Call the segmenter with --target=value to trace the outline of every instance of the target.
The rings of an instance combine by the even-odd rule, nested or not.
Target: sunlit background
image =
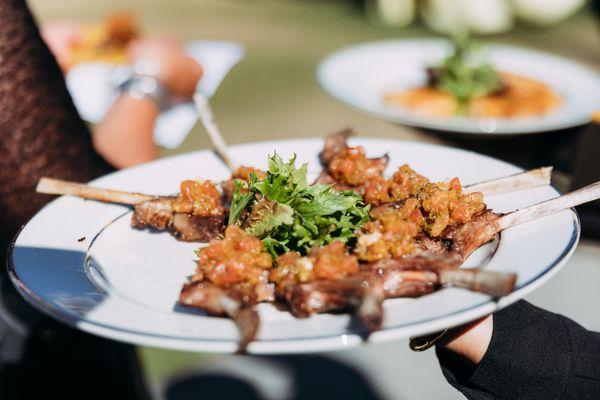
[[[516,45],[542,50],[572,59],[600,72],[600,42],[597,17],[580,1],[457,0],[417,1],[421,10],[415,9],[415,2],[402,0],[359,1],[325,0],[154,0],[140,1],[90,0],[76,2],[63,0],[31,0],[30,5],[41,24],[62,21],[90,24],[100,23],[114,11],[130,10],[140,24],[144,36],[170,35],[182,40],[205,39],[233,40],[244,44],[246,56],[228,75],[212,99],[212,105],[223,134],[230,144],[284,138],[319,137],[348,126],[355,128],[360,135],[449,144],[478,150],[523,164],[557,164],[566,187],[576,162],[578,141],[583,133],[581,128],[504,143],[439,134],[390,123],[356,112],[336,102],[320,89],[315,78],[315,68],[322,58],[339,48],[361,42],[392,38],[431,37],[468,27],[481,41]],[[194,354],[147,348],[139,349],[147,377],[156,395],[162,395],[174,379],[196,376],[199,383],[215,390],[228,390],[217,378],[221,376],[234,377],[264,398],[291,398],[298,385],[310,386],[311,377],[331,374],[330,385],[338,385],[365,378],[364,396],[387,399],[462,398],[443,378],[433,352],[411,353],[404,341],[309,357],[296,357],[292,364],[305,375],[294,378],[294,369],[280,364],[281,358]],[[530,297],[535,304],[562,313],[595,330],[600,330],[600,315],[593,309],[600,299],[594,283],[600,281],[600,268],[590,268],[600,260],[600,244],[585,240],[570,263],[548,284]],[[161,151],[163,156],[210,147],[202,126],[197,125],[179,148]],[[573,297],[573,293],[589,293],[586,299]],[[526,152],[527,160],[518,149],[522,145]],[[330,393],[322,386],[322,394]]]

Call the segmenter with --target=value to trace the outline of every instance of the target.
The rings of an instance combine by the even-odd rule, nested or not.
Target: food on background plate
[[[119,12],[108,16],[104,22],[100,24],[86,24],[77,27],[77,32],[73,39],[69,42],[67,52],[62,56],[61,65],[67,70],[80,63],[87,62],[105,62],[113,64],[120,64],[128,62],[127,50],[130,43],[134,40],[140,37],[141,30],[134,12]]]
[[[234,320],[240,331],[240,345],[242,349],[255,338],[260,320],[255,306],[262,302],[274,302],[286,307],[295,317],[304,318],[316,313],[348,311],[355,313],[368,331],[380,329],[384,317],[382,303],[387,298],[421,296],[448,285],[486,293],[496,297],[511,293],[517,275],[484,270],[459,268],[465,259],[477,248],[495,239],[500,231],[600,196],[598,185],[505,215],[496,214],[485,205],[484,198],[499,193],[549,184],[549,169],[537,170],[463,187],[457,177],[448,182],[431,182],[404,164],[389,179],[383,175],[388,157],[367,158],[365,149],[347,145],[348,131],[327,138],[321,157],[323,171],[315,183],[308,183],[306,165],[297,166],[294,158],[286,162],[276,153],[269,158],[269,168],[265,171],[242,167],[232,175],[237,178],[220,184],[207,181],[184,181],[179,196],[163,197],[128,193],[45,179],[40,182],[38,191],[53,194],[71,194],[93,199],[134,205],[133,228],[169,229],[180,240],[191,240],[191,236],[180,234],[181,225],[176,221],[179,217],[192,225],[200,224],[206,235],[200,241],[211,239],[207,246],[197,250],[197,270],[183,286],[179,300],[180,305],[198,308],[212,315],[226,316]],[[387,189],[366,200],[373,181]]]
[[[508,72],[498,71],[493,66],[482,59],[481,49],[466,36],[456,36],[453,41],[453,53],[438,64],[427,68],[428,81],[426,86],[386,94],[384,98],[385,103],[400,106],[423,115],[444,118],[459,116],[478,118],[512,118],[540,116],[550,113],[562,103],[560,95],[543,83],[533,79]]]

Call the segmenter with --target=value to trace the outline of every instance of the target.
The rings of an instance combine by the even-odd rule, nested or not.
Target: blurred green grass
[[[400,30],[380,27],[369,22],[359,1],[325,0],[172,0],[168,1],[154,0],[91,0],[75,2],[64,0],[34,0],[30,3],[40,22],[66,20],[95,22],[101,20],[112,11],[127,9],[137,13],[148,35],[168,34],[186,40],[205,38],[233,40],[243,43],[248,53],[242,63],[234,68],[212,100],[214,111],[227,141],[232,144],[260,140],[300,137],[318,137],[347,126],[353,126],[363,136],[391,137],[412,140],[440,142],[442,138],[410,128],[383,122],[348,109],[335,102],[322,92],[315,81],[314,72],[319,61],[331,51],[359,42],[387,38],[433,36],[419,24]],[[597,69],[600,62],[600,40],[592,16],[584,11],[562,24],[547,30],[521,26],[511,33],[483,38],[487,41],[497,41],[550,51],[588,64]],[[220,356],[204,355],[140,347],[140,354],[150,381],[155,385],[190,367],[200,368]],[[209,143],[201,127],[195,127],[181,148],[162,152],[166,155],[209,147]]]

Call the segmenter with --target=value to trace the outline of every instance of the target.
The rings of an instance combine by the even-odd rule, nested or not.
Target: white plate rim
[[[580,235],[580,220],[575,210],[571,209],[573,225],[570,239],[559,256],[551,263],[540,270],[537,275],[521,285],[509,295],[498,300],[490,298],[472,306],[447,314],[442,317],[423,320],[396,326],[377,332],[366,340],[357,333],[329,336],[317,336],[309,338],[283,339],[272,339],[251,343],[247,352],[257,354],[278,354],[338,350],[357,346],[363,343],[375,343],[405,338],[414,326],[428,326],[427,331],[431,332],[481,317],[513,303],[538,288],[562,268],[574,251]],[[179,337],[129,330],[79,318],[51,304],[32,291],[16,272],[12,254],[22,230],[27,227],[25,223],[10,244],[7,253],[7,265],[9,276],[15,287],[28,302],[45,313],[69,325],[87,332],[130,343],[182,350],[208,352],[234,352],[237,346],[230,341]],[[256,142],[248,143],[255,145],[306,141],[311,143],[315,138]],[[448,148],[447,146],[425,143],[417,143],[426,147]],[[365,138],[365,140],[381,141],[391,141],[388,139]],[[56,200],[52,200],[39,211],[41,213]],[[120,172],[117,171],[96,179],[103,179]],[[471,151],[451,148],[460,152],[478,154]],[[486,156],[482,156],[509,165],[511,164]],[[131,210],[119,215],[117,219],[131,212]],[[404,141],[391,139],[392,142],[405,143]],[[93,281],[88,277],[91,284],[97,288]],[[243,144],[231,148],[243,148]],[[557,188],[551,187],[560,194]]]

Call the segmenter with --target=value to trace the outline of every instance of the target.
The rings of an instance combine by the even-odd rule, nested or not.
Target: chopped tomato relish
[[[367,181],[382,174],[385,164],[379,159],[370,159],[366,157],[364,148],[360,147],[348,147],[343,150],[330,161],[329,168],[330,173],[337,182],[346,184],[350,186],[358,186],[363,184]]]
[[[225,213],[225,209],[221,203],[221,194],[215,185],[209,180],[202,181],[196,180],[185,180],[180,185],[180,192],[173,205],[175,212],[185,213],[201,217],[216,216],[220,216]]]
[[[257,284],[262,281],[267,272],[272,266],[272,258],[260,240],[247,234],[240,227],[232,225],[227,228],[223,239],[212,240],[207,247],[199,250],[198,270],[196,275],[207,279],[220,287],[228,287],[235,284],[247,282],[253,284]]]
[[[357,244],[355,251],[360,260],[371,262],[386,258],[397,258],[405,256],[409,254],[414,250],[416,242],[416,237],[420,232],[424,222],[423,217],[419,209],[419,201],[415,198],[408,198],[401,208],[387,207],[381,206],[372,210],[371,214],[372,220],[365,225],[361,234],[358,235]]]
[[[450,183],[432,183],[428,184],[419,192],[418,197],[421,202],[423,212],[426,216],[426,221],[425,230],[430,236],[435,237],[440,236],[446,228],[471,221],[472,217],[485,209],[485,205],[483,201],[483,194],[479,192],[464,194],[462,191],[462,187],[458,178],[454,178]]]

